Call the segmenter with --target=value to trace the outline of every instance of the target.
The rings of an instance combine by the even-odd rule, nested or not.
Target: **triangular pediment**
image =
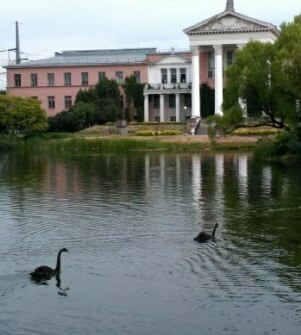
[[[239,13],[232,11],[225,11],[199,23],[184,30],[185,33],[189,35],[217,34],[229,33],[248,32],[271,31],[278,35],[278,30],[274,25],[258,20],[249,17]]]
[[[171,55],[164,57],[160,59],[157,63],[159,65],[176,64],[184,64],[188,62],[186,58],[176,55]]]

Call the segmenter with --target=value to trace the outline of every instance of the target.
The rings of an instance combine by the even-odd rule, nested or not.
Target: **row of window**
[[[176,108],[176,96],[173,94],[169,94],[168,97],[168,104],[169,108]],[[153,99],[153,108],[155,109],[159,109],[160,107],[160,95],[154,95],[149,97],[152,99]],[[189,94],[184,94],[184,106],[191,108],[191,95]]]
[[[162,68],[161,71],[161,83],[185,83],[187,82],[187,79],[186,68],[181,68],[179,69],[175,68],[165,69],[167,68]],[[170,79],[168,78],[170,75]],[[179,80],[178,78],[179,75]]]
[[[169,108],[176,108],[176,96],[173,94],[169,94],[168,97],[168,104]],[[64,106],[65,110],[69,110],[72,106],[72,97],[70,96],[64,96]],[[154,95],[152,96],[151,96],[153,100],[153,106],[156,110],[160,108],[160,96],[158,95]],[[55,97],[53,96],[48,96],[47,99],[48,109],[54,109],[55,107]],[[189,94],[184,94],[184,106],[191,108],[191,95]],[[123,97],[121,97],[121,106],[123,101]],[[38,97],[34,97],[32,98],[36,98]]]
[[[72,84],[72,73],[70,72],[65,72],[64,75],[64,86],[71,86]],[[33,87],[37,87],[38,85],[38,74],[36,73],[31,73],[30,76],[30,86]],[[81,85],[85,86],[90,84],[89,83],[89,73],[87,72],[81,72]],[[53,73],[47,73],[47,85],[51,87],[51,86],[55,86],[55,74]],[[117,83],[122,84],[124,80],[124,78],[123,71],[116,71],[115,74],[115,79]],[[14,86],[17,87],[21,87],[22,85],[22,78],[21,74],[14,74]],[[133,74],[135,77],[137,82],[140,83],[140,71],[134,71]],[[106,73],[104,72],[98,72],[98,79],[100,80],[106,78]]]
[[[72,97],[70,96],[64,96],[64,104],[65,110],[69,110],[71,108],[72,104]],[[55,107],[55,97],[53,96],[48,96],[47,99],[48,109],[54,109]],[[38,97],[34,97],[32,98],[36,98]]]

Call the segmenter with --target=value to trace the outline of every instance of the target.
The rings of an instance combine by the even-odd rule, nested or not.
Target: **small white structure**
[[[144,121],[153,120],[163,122],[170,121],[174,121],[178,122],[183,121],[190,115],[191,105],[191,55],[190,51],[182,52],[176,52],[172,48],[171,52],[153,55],[148,55],[149,62],[148,69],[148,83],[145,88],[144,93]]]

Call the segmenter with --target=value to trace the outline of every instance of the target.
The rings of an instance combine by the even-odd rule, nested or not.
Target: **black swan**
[[[40,266],[38,267],[32,272],[30,274],[32,278],[33,279],[37,281],[47,280],[51,278],[52,276],[61,274],[60,273],[61,267],[61,253],[63,252],[67,252],[69,251],[65,248],[62,248],[58,253],[56,266],[55,269],[53,269],[47,266]]]
[[[216,223],[211,235],[203,231],[198,234],[194,239],[196,241],[201,242],[199,243],[206,242],[211,241],[209,240],[215,241],[215,233],[218,226],[218,223]]]

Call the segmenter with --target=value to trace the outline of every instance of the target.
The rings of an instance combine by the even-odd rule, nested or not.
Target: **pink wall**
[[[199,56],[200,66],[200,82],[201,84],[205,83],[209,85],[212,88],[214,88],[215,82],[214,84],[214,79],[209,79],[208,76],[208,53],[206,52],[200,52],[200,58]]]
[[[65,110],[65,96],[72,96],[72,103],[74,103],[77,92],[81,89],[87,89],[94,86],[98,81],[98,72],[105,72],[107,79],[115,79],[116,75],[116,71],[122,71],[124,79],[134,73],[134,71],[140,71],[140,83],[148,83],[147,63],[143,64],[139,64],[125,65],[119,64],[108,66],[93,66],[71,67],[59,67],[27,68],[7,68],[7,79],[8,93],[9,95],[25,97],[36,97],[42,102],[42,106],[46,111],[48,116],[52,116],[64,110]],[[72,84],[71,86],[64,86],[64,73],[71,72]],[[36,73],[38,78],[38,86],[34,87],[30,87],[30,77],[32,73]],[[81,85],[81,72],[88,72],[89,85]],[[55,81],[55,86],[48,86],[47,77],[47,73],[54,73]],[[48,96],[55,96],[55,108],[48,109]],[[21,87],[15,87],[14,78],[14,74],[21,74]]]

